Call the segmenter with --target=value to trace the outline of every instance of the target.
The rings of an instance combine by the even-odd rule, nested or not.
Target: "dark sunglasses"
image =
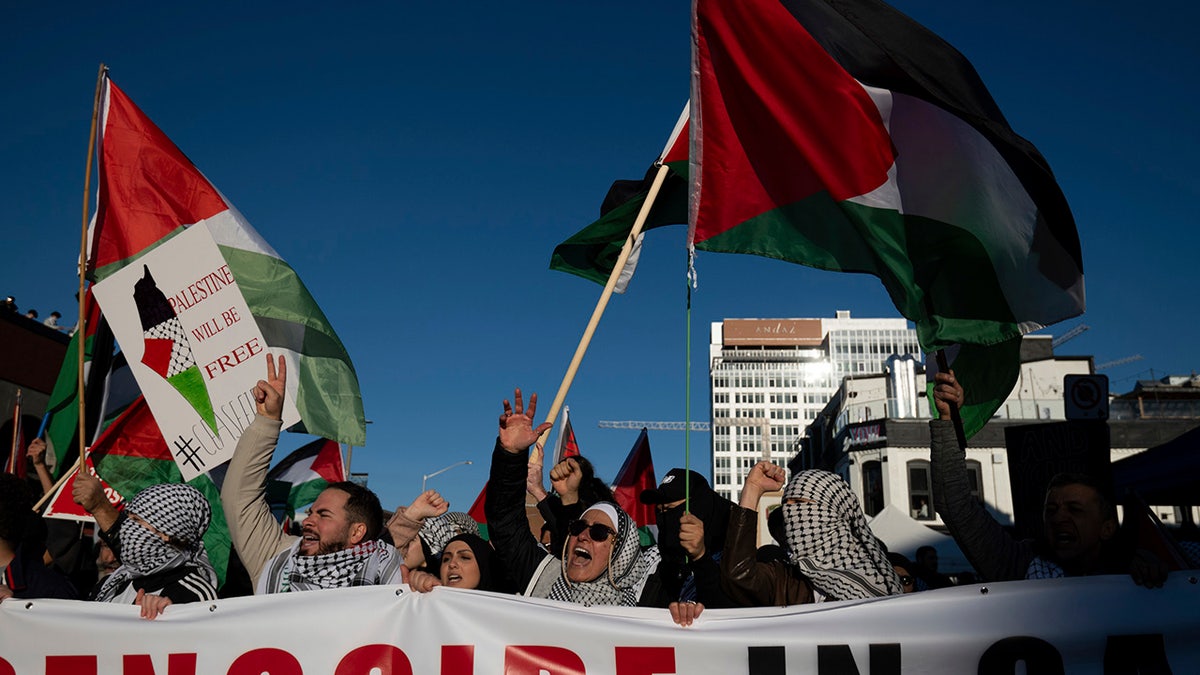
[[[583,520],[573,520],[568,525],[568,531],[571,536],[578,536],[587,530],[592,541],[599,542],[606,541],[610,535],[617,535],[616,531],[609,527],[600,523],[590,524]]]

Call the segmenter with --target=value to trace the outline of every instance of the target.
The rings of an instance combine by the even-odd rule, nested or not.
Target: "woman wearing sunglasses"
[[[614,503],[603,501],[592,505],[567,526],[567,537],[560,559],[542,549],[530,530],[524,506],[527,472],[528,450],[552,424],[546,422],[534,429],[533,420],[536,409],[536,394],[531,396],[528,409],[524,408],[521,391],[514,391],[514,403],[503,401],[504,414],[500,417],[498,438],[493,454],[485,510],[492,540],[500,557],[517,586],[527,596],[553,599],[586,605],[637,605],[648,578],[660,561],[657,546],[641,552],[637,530],[630,516]]]
[[[74,500],[96,517],[101,537],[111,547],[121,564],[114,572],[106,577],[91,599],[98,601],[140,605],[142,618],[154,619],[171,604],[217,599],[217,578],[201,540],[211,521],[211,508],[207,499],[196,489],[184,484],[162,484],[149,486],[138,493],[123,511],[119,512],[109,503],[98,480],[82,471],[76,478],[73,493]]]

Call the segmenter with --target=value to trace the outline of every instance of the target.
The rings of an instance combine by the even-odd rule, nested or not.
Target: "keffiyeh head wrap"
[[[130,502],[126,510],[130,517],[124,521],[118,533],[119,543],[120,567],[106,578],[95,598],[100,601],[111,601],[131,580],[188,565],[195,566],[208,577],[214,588],[217,582],[216,575],[205,551],[202,539],[211,521],[211,508],[209,502],[196,488],[183,484],[160,484],[145,488]],[[166,541],[135,520],[134,516],[152,526],[160,533],[167,535],[171,540]]]
[[[585,511],[599,511],[614,519],[616,534],[611,536],[613,540],[607,569],[599,578],[586,582],[570,582],[566,576],[567,551],[562,557],[562,571],[550,591],[548,598],[587,606],[598,605],[612,605],[635,606],[646,579],[654,571],[661,559],[657,547],[652,547],[644,551],[640,549],[639,535],[631,517],[615,504],[608,502],[598,502]]]
[[[785,488],[782,507],[791,559],[816,590],[832,600],[845,600],[882,596],[902,593],[902,586],[878,542],[870,530],[857,500],[844,480],[835,474],[818,470],[796,472]],[[787,503],[792,499],[804,499],[806,503]]]
[[[435,555],[439,555],[449,540],[463,534],[479,535],[478,523],[468,514],[461,512],[448,512],[438,516],[426,518],[418,534]]]

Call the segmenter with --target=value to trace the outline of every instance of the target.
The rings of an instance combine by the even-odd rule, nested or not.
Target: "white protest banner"
[[[228,460],[245,428],[253,419],[256,410],[252,390],[257,381],[265,378],[267,345],[227,263],[219,251],[207,223],[195,224],[94,286],[94,292],[186,482]],[[285,398],[284,427],[290,426],[301,419],[293,402]]]
[[[139,619],[137,607],[54,600],[0,602],[0,675],[192,674],[269,675],[661,675],[709,673],[731,675],[946,673],[1200,673],[1200,588],[1194,571],[1173,573],[1163,589],[1143,589],[1118,576],[1014,582],[946,589],[877,600],[792,607],[707,611],[688,629],[672,625],[666,609],[584,607],[548,601],[442,588],[420,595],[398,586],[305,592],[169,606],[154,622]]]

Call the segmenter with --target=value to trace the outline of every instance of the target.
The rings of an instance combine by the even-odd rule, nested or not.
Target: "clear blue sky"
[[[368,444],[352,457],[388,507],[412,499],[424,474],[465,458],[475,461],[430,481],[464,511],[484,482],[501,401],[517,385],[541,393],[548,408],[601,288],[547,268],[552,247],[592,220],[612,179],[640,177],[659,151],[688,94],[689,2],[358,3],[128,3],[22,3],[6,10],[0,41],[6,76],[0,124],[0,228],[5,240],[0,293],[14,294],[21,308],[58,309],[71,324],[85,151],[95,76],[99,62],[297,270],[338,330],[358,368],[368,419]],[[1015,129],[1038,146],[1053,168],[1074,210],[1084,251],[1088,312],[1048,331],[1058,335],[1081,321],[1092,329],[1063,346],[1062,353],[1094,355],[1098,363],[1141,353],[1145,360],[1108,370],[1114,391],[1128,391],[1139,376],[1190,373],[1200,365],[1192,345],[1199,332],[1194,278],[1200,189],[1191,160],[1200,155],[1196,122],[1200,117],[1192,70],[1200,58],[1192,33],[1200,8],[1182,0],[1157,3],[954,3],[906,0],[897,6],[950,41],[972,60]],[[685,414],[684,228],[652,231],[631,292],[613,299],[567,400],[581,448],[611,480],[637,433],[596,429],[599,419],[682,420]],[[703,254],[692,318],[692,419],[707,420],[707,325],[726,317],[820,317],[845,308],[860,317],[897,315],[875,278],[822,272],[753,257]],[[654,431],[650,437],[658,475],[683,462],[683,433]],[[692,435],[693,463],[704,467],[709,437]],[[287,436],[277,456],[308,439]]]

